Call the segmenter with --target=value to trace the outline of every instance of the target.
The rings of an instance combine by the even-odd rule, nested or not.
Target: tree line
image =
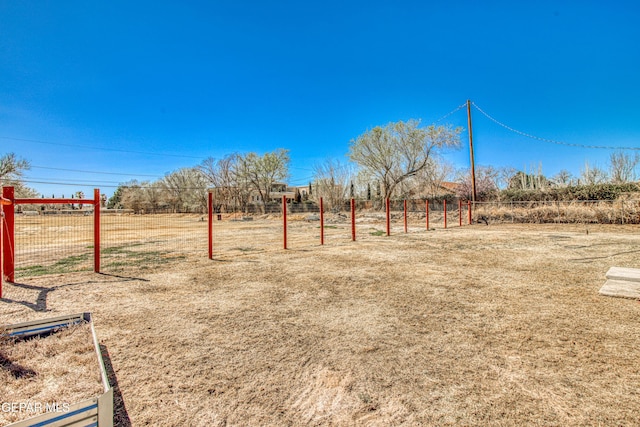
[[[118,208],[131,209],[137,212],[204,212],[207,208],[209,190],[213,192],[214,207],[215,211],[245,210],[253,197],[264,208],[268,205],[274,185],[287,179],[290,160],[288,150],[278,149],[261,155],[253,152],[244,154],[232,153],[220,159],[209,157],[197,166],[176,170],[155,181],[130,181],[119,186],[107,203],[108,208]]]
[[[131,181],[120,185],[108,203],[108,207],[131,209],[137,212],[176,211],[205,211],[207,203],[207,189],[213,192],[214,209],[219,212],[246,211],[251,206],[259,205],[264,213],[269,204],[278,202],[272,192],[291,194],[294,203],[315,203],[322,197],[328,209],[340,206],[349,198],[354,197],[372,200],[390,197],[416,197],[420,194],[437,195],[441,185],[453,169],[441,159],[440,150],[460,147],[459,135],[463,129],[446,126],[433,126],[421,127],[419,120],[408,120],[375,127],[351,141],[348,156],[350,162],[330,158],[313,166],[313,177],[308,184],[297,187],[281,186],[289,177],[290,158],[288,150],[280,149],[262,154],[252,153],[232,153],[218,159],[208,158],[196,166],[175,171],[156,181],[150,182]]]
[[[623,193],[640,192],[640,187],[637,182],[638,176],[636,171],[640,162],[640,155],[636,153],[632,155],[621,151],[615,151],[610,154],[607,168],[592,166],[586,161],[576,177],[566,170],[562,170],[555,175],[550,177],[544,176],[541,165],[520,171],[510,167],[503,168],[483,167],[476,169],[476,186],[478,201],[529,201],[552,200],[613,200]],[[472,190],[470,175],[467,170],[458,173],[456,180],[459,184],[456,195],[462,198],[470,199]]]
[[[372,128],[350,141],[347,160],[331,159],[309,166],[313,168],[313,177],[307,185],[292,188],[285,185],[289,176],[290,160],[289,151],[282,148],[262,154],[254,153],[231,153],[220,158],[207,158],[196,166],[178,169],[155,181],[131,181],[120,184],[106,204],[109,209],[130,209],[136,212],[204,212],[207,208],[207,191],[213,191],[214,208],[219,212],[244,211],[255,205],[265,211],[270,203],[277,203],[273,193],[279,196],[284,192],[296,203],[314,203],[321,197],[329,208],[340,206],[349,198],[380,200],[387,198],[410,199],[414,198],[429,199],[451,197],[470,199],[473,192],[469,170],[457,170],[442,157],[447,151],[461,148],[460,134],[464,129],[443,125],[421,126],[419,120],[410,119]],[[609,197],[618,192],[636,187],[621,185],[636,181],[640,155],[614,151],[610,156],[608,169],[592,166],[586,163],[577,177],[564,170],[552,177],[545,177],[540,166],[519,171],[513,168],[477,167],[475,180],[477,199],[481,201],[498,200],[532,199],[543,197],[583,197],[587,194]],[[24,184],[24,172],[30,168],[29,162],[10,153],[0,157],[0,184],[15,186],[18,197],[36,197],[37,193]],[[611,184],[619,190],[610,190]],[[584,188],[600,188],[593,191]]]

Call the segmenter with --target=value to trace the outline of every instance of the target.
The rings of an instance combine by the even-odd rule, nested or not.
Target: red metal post
[[[459,225],[461,228],[462,224],[462,202],[460,198],[458,201],[459,219]]]
[[[101,260],[100,256],[101,242],[101,225],[100,218],[101,202],[99,189],[94,189],[94,199],[82,199],[66,198],[62,199],[48,198],[24,198],[16,199],[14,195],[14,187],[3,187],[3,204],[8,207],[3,209],[4,219],[2,238],[2,244],[0,248],[2,252],[2,260],[0,263],[3,275],[8,281],[13,282],[15,278],[15,204],[47,204],[51,203],[60,204],[91,204],[94,209],[94,272],[99,273],[101,269]]]
[[[471,205],[471,201],[467,201],[468,217],[469,225],[472,225],[472,216]]]
[[[99,273],[101,269],[101,236],[100,231],[101,233],[100,213],[101,209],[100,190],[98,189],[94,189],[94,198],[93,202],[94,206],[94,272]]]
[[[0,195],[0,300],[2,297],[2,291],[4,279],[4,275],[2,270],[4,265],[3,258],[3,239],[4,219],[3,204],[4,200]]]
[[[447,206],[446,199],[443,200],[444,219],[444,227],[446,230],[447,226]]]
[[[408,232],[407,217],[407,202],[405,198],[404,203],[404,232],[406,233]]]
[[[61,198],[60,198],[16,198],[15,201],[16,204],[80,204],[78,203],[93,205],[95,201],[92,199]]]
[[[213,258],[213,201],[213,193],[209,191],[208,196],[208,256],[211,261]]]
[[[320,239],[321,245],[324,245],[324,216],[323,199],[321,196],[319,201],[320,205]]]
[[[4,279],[10,282],[14,282],[15,278],[15,265],[14,250],[15,244],[14,231],[15,227],[14,223],[15,219],[15,208],[14,187],[4,187],[2,197],[10,202],[4,206],[4,216],[3,251],[3,269]]]
[[[425,203],[426,213],[426,230],[429,231],[429,202],[427,199]]]
[[[286,195],[285,195],[283,197],[282,195],[282,200],[283,222],[283,244],[285,251],[287,248],[287,220]]]
[[[385,204],[386,212],[386,232],[387,236],[390,236],[390,205],[389,198],[386,198]]]
[[[2,298],[2,289],[4,280],[3,265],[4,265],[3,258],[4,258],[3,251],[3,245],[4,235],[3,231],[5,226],[4,223],[4,205],[9,203],[9,200],[5,200],[1,195],[0,197],[0,298]]]
[[[355,213],[355,202],[354,198],[351,198],[351,215],[352,241],[356,241],[356,232]]]

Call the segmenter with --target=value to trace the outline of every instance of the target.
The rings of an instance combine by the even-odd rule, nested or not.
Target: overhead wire
[[[124,173],[114,172],[109,172],[93,171],[73,169],[60,168],[37,166],[32,165],[31,168],[36,169],[53,170],[69,172],[80,173],[85,173],[103,175],[127,176],[138,177],[146,177],[159,178],[161,175],[139,174]]]
[[[537,136],[514,128],[498,120],[479,107],[475,102],[471,102],[474,108],[484,116],[497,125],[521,136],[547,143],[578,148],[618,150],[640,150],[640,147],[610,146],[571,143]],[[201,159],[201,157],[168,153],[149,152],[89,146],[76,144],[58,143],[40,140],[0,136],[0,139],[28,142],[43,144],[117,152],[161,156],[186,158]],[[72,186],[92,186],[101,182],[101,187],[114,188],[127,185],[113,181],[94,181],[88,184],[82,181],[66,180],[62,182],[48,180],[44,178],[34,178],[22,180],[26,183]],[[52,170],[67,172],[130,177],[144,177],[153,178],[158,180],[162,179],[162,175],[124,173],[101,171],[96,171],[40,166],[31,166],[35,169]],[[439,123],[467,106],[465,102],[431,123]],[[298,178],[291,184],[296,184],[313,179],[313,175],[305,178]],[[313,172],[310,168],[292,166],[290,169]]]
[[[120,149],[103,147],[99,147],[76,144],[60,143],[40,140],[0,136],[0,139],[19,141],[58,146],[63,146],[77,148],[83,148],[93,150],[125,153],[132,154],[139,154],[166,157],[189,158],[202,160],[202,156],[193,156],[180,154],[166,153],[142,151]]]
[[[40,182],[49,180],[49,178],[35,177],[28,177],[22,180],[23,182],[36,181],[40,181]],[[95,184],[111,184],[116,185],[120,183],[121,182],[116,181],[94,180],[90,181]],[[86,180],[81,180],[75,179],[65,178],[65,182],[66,181],[70,184],[81,184],[86,182]]]
[[[592,149],[624,150],[640,150],[640,147],[605,146],[570,143],[536,136],[513,128],[499,121],[484,111],[476,104],[474,102],[470,103],[483,115],[493,122],[506,129],[512,132],[528,138],[548,143],[565,146],[581,148]]]
[[[455,113],[461,109],[466,107],[466,103],[464,103],[462,104],[443,116],[436,120],[437,121],[431,122],[434,124],[439,122],[450,116]]]
[[[21,182],[29,184],[40,184],[49,185],[68,186],[72,186],[76,187],[81,186],[92,187],[96,185],[95,181],[91,183],[76,182],[78,183],[64,182],[50,181],[36,180],[32,180],[29,179],[25,180],[21,180]],[[121,185],[105,184],[99,186],[102,188],[116,188]]]
[[[139,154],[161,156],[202,159],[200,157],[167,153],[150,152],[99,147],[77,144],[62,143],[33,139],[0,136],[1,139],[50,145],[89,149],[93,150],[117,152]],[[70,179],[64,180],[67,182],[52,181],[45,178],[34,178],[23,179],[23,182],[31,184],[59,185],[64,186],[93,186],[100,183],[101,187],[110,188],[115,188],[127,185],[112,181],[94,181],[90,183]],[[106,175],[136,177],[146,177],[158,179],[162,179],[163,176],[147,174],[136,174],[89,170],[85,170],[66,168],[61,168],[42,166],[32,166],[33,169],[52,170],[66,172],[95,174],[98,175]],[[461,105],[434,121],[433,123],[437,123],[441,121],[465,107],[466,103]],[[313,179],[313,175],[308,177],[296,179],[292,184],[302,185],[303,181],[306,182]],[[313,169],[301,167],[291,166],[290,169],[299,170],[309,172],[314,172]]]

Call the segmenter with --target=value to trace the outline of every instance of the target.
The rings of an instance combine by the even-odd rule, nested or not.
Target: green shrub
[[[606,184],[588,185],[572,186],[535,190],[510,189],[501,191],[498,197],[500,201],[568,201],[577,200],[581,201],[594,200],[615,200],[625,193],[629,193],[640,192],[640,185],[636,183],[625,183],[623,184]]]

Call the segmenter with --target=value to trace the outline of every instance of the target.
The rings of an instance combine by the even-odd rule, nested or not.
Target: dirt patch
[[[318,228],[301,221],[290,225],[290,250],[281,250],[280,222],[258,221],[216,224],[214,262],[202,254],[142,271],[131,264],[114,276],[78,273],[30,278],[21,285],[6,285],[0,305],[0,324],[91,310],[101,343],[107,348],[133,425],[524,425],[636,425],[640,423],[640,330],[637,326],[640,303],[597,295],[610,265],[640,268],[636,251],[640,240],[640,226],[589,226],[589,234],[581,225],[480,225],[427,232],[419,229],[404,235],[393,228],[391,238],[362,231],[352,243],[348,225],[327,230],[326,246],[318,246]]]

